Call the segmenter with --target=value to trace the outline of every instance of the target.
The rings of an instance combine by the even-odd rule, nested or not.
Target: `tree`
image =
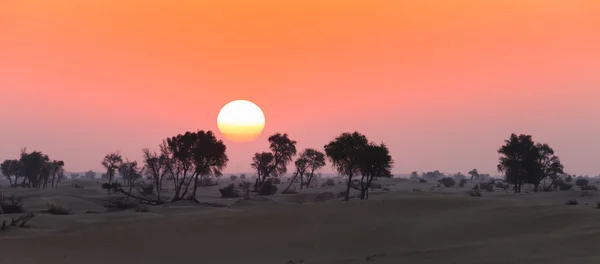
[[[96,178],[96,173],[94,171],[90,170],[87,172],[86,172],[84,177],[86,178],[84,179],[93,180]]]
[[[14,159],[12,160],[6,160],[1,164],[0,165],[0,170],[1,172],[9,181],[10,186],[16,186],[19,176],[21,169],[21,165],[18,160]],[[13,181],[13,176],[14,178],[14,184]]]
[[[411,172],[410,176],[409,176],[411,180],[417,180],[419,179],[419,175],[417,171],[412,171],[414,172]]]
[[[308,162],[308,169],[304,172],[308,172],[307,176],[307,180],[305,184],[308,188],[315,179],[315,172],[317,172],[326,165],[325,158],[325,153],[309,148],[304,151],[302,155]]]
[[[114,181],[115,174],[123,160],[123,159],[119,152],[118,151],[113,153],[106,155],[101,163],[103,165],[107,172],[106,173],[106,177],[108,178],[109,184],[112,184],[113,179]]]
[[[325,154],[315,149],[308,148],[301,152],[298,159],[294,163],[296,169],[292,178],[289,184],[286,189],[287,191],[295,181],[299,178],[300,180],[300,188],[301,190],[304,186],[309,187],[315,178],[315,173],[320,169],[325,166]],[[307,179],[306,184],[304,181],[304,177],[306,173]]]
[[[540,183],[544,178],[549,177],[555,181],[559,175],[563,173],[563,166],[558,157],[554,155],[554,150],[546,144],[535,143],[530,135],[521,134],[517,136],[514,132],[506,142],[497,152],[502,155],[499,159],[498,170],[505,173],[506,181],[515,185],[515,193],[520,193],[523,183],[529,183],[534,185],[534,191],[537,191]]]
[[[253,156],[251,167],[257,171],[257,178],[255,184],[255,190],[258,190],[260,186],[264,183],[267,178],[272,177],[278,177],[287,173],[287,165],[290,163],[297,152],[296,147],[297,142],[290,139],[287,134],[276,133],[268,138],[271,152],[255,153],[254,158]]]
[[[361,176],[361,199],[368,199],[368,191],[374,178],[379,177],[392,177],[391,170],[393,163],[392,158],[386,145],[382,143],[379,145],[370,143],[360,152],[359,163],[359,169]]]
[[[349,193],[353,177],[360,173],[361,165],[361,154],[369,144],[367,137],[357,132],[352,133],[344,133],[340,135],[326,145],[324,147],[326,155],[331,162],[334,169],[339,173],[347,177],[348,178],[345,196],[345,200],[349,201]]]
[[[144,172],[144,168],[139,168],[137,161],[132,161],[126,160],[120,163],[118,169],[119,174],[122,176],[125,186],[129,188],[129,193],[133,193],[132,192],[133,187],[137,181],[141,179]]]
[[[211,131],[204,132],[203,130],[196,133],[196,142],[192,150],[193,164],[195,168],[195,175],[193,191],[191,198],[192,200],[196,201],[196,194],[199,180],[202,182],[207,182],[210,176],[220,177],[222,174],[222,170],[226,167],[229,160],[226,154],[226,147],[222,140],[217,140],[213,132]]]
[[[44,170],[46,175],[44,184],[44,188],[46,188],[48,183],[49,179],[51,179],[51,187],[54,188],[58,187],[58,183],[62,180],[60,176],[64,177],[64,165],[65,165],[63,161],[57,161],[55,160],[46,164],[46,169]]]
[[[164,153],[151,152],[148,148],[143,150],[144,157],[144,161],[146,169],[146,174],[149,175],[154,185],[157,195],[157,199],[162,202],[161,196],[162,188],[162,184],[164,177],[168,174],[167,165],[167,158]]]
[[[473,182],[473,180],[479,181],[480,180],[479,177],[480,176],[477,170],[478,169],[474,169],[470,171],[467,173],[471,176],[470,181]]]
[[[23,148],[19,162],[22,166],[22,172],[26,179],[28,183],[28,187],[38,188],[42,187],[41,183],[46,172],[47,166],[48,161],[49,163],[49,157],[38,151],[34,151],[28,154]]]
[[[215,175],[220,175],[222,169],[226,166],[228,159],[225,153],[226,149],[224,144],[221,140],[217,140],[212,131],[199,131],[197,132],[188,132],[166,139],[161,147],[161,151],[165,158],[165,167],[168,173],[167,177],[173,180],[175,187],[175,194],[173,201],[180,200],[184,198],[188,191],[192,181],[194,181],[193,193],[190,199],[195,200],[195,195],[198,182],[198,176],[205,180],[208,176]]]

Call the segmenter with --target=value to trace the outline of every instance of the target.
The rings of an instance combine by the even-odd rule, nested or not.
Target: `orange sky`
[[[124,0],[83,1],[77,0],[4,0],[0,12],[0,159],[15,158],[22,147],[44,151],[53,158],[65,160],[68,170],[101,169],[100,161],[106,153],[119,149],[131,159],[140,159],[141,148],[157,146],[163,138],[188,130],[204,129],[216,130],[216,116],[221,106],[234,99],[248,99],[262,107],[267,119],[266,131],[255,143],[227,143],[230,160],[229,172],[248,171],[252,153],[266,149],[268,134],[285,131],[298,142],[298,148],[320,148],[339,133],[358,130],[373,140],[387,143],[396,162],[396,173],[438,169],[449,172],[467,171],[473,168],[494,174],[497,161],[496,150],[512,132],[533,134],[535,140],[549,143],[563,160],[568,173],[596,175],[600,173],[600,68],[600,0],[426,0],[412,1],[390,0],[311,0],[293,1],[271,0],[148,0],[144,1]]]

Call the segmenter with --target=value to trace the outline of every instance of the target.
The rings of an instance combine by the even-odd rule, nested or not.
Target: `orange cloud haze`
[[[188,130],[205,129],[216,130],[216,116],[221,107],[231,100],[248,99],[261,106],[267,118],[265,132],[257,141],[250,143],[227,142],[231,162],[228,171],[248,171],[252,153],[267,149],[266,137],[275,132],[286,132],[299,143],[299,148],[310,147],[320,148],[340,132],[359,130],[373,140],[387,143],[396,162],[395,172],[438,169],[453,172],[473,169],[494,173],[497,162],[496,150],[511,132],[528,133],[554,147],[570,173],[600,174],[600,122],[597,116],[600,110],[600,2],[593,0],[447,0],[402,1],[398,0],[314,0],[292,1],[270,0],[143,1],[123,0],[88,1],[70,0],[8,0],[0,10],[0,23],[1,159],[16,157],[22,147],[44,151],[53,158],[65,160],[68,170],[100,169],[103,155],[116,149],[133,159],[139,158],[143,147],[156,147],[163,138]]]

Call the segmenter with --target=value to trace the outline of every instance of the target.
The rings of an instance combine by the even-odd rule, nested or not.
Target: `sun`
[[[217,123],[219,131],[223,134],[224,137],[230,140],[240,142],[246,142],[254,140],[261,135],[265,125],[265,117],[263,111],[255,104],[246,100],[236,100],[225,105],[220,111],[217,117]]]

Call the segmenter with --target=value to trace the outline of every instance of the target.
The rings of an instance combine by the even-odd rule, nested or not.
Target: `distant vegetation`
[[[385,188],[381,184],[373,182],[380,178],[393,177],[391,172],[394,162],[386,145],[369,141],[366,136],[358,132],[340,134],[324,146],[322,150],[307,147],[298,153],[297,142],[284,133],[273,134],[268,139],[268,151],[256,153],[251,157],[251,166],[255,173],[254,177],[247,177],[243,174],[230,176],[230,184],[220,189],[221,196],[225,198],[240,197],[250,197],[251,193],[258,195],[272,195],[278,192],[289,194],[297,193],[294,183],[299,189],[337,185],[332,178],[320,183],[321,176],[320,171],[329,162],[338,173],[346,178],[344,192],[339,193],[346,200],[350,199],[351,189],[359,191],[359,199],[369,199],[369,190]],[[156,150],[144,149],[142,162],[128,160],[118,152],[108,153],[99,163],[106,169],[100,177],[105,180],[99,184],[110,193],[118,193],[127,198],[148,204],[159,204],[184,200],[197,201],[197,188],[216,186],[229,161],[223,141],[217,139],[212,131],[188,132],[164,139]],[[414,171],[409,175],[410,180],[424,184],[434,184],[448,188],[472,188],[471,195],[480,196],[480,191],[510,190],[520,194],[524,184],[530,184],[534,192],[542,191],[569,190],[574,186],[585,191],[596,191],[598,187],[590,183],[589,177],[564,174],[564,165],[550,146],[533,140],[531,135],[511,135],[497,151],[500,155],[497,169],[504,174],[504,181],[495,180],[488,174],[482,174],[475,168],[466,173],[446,174],[437,170],[421,173]],[[40,151],[27,152],[24,148],[18,159],[5,160],[0,166],[0,171],[12,187],[39,188],[56,188],[59,182],[65,179],[64,161],[52,160]],[[0,203],[4,212],[23,211],[19,197],[3,197]],[[69,185],[75,188],[85,188],[79,179],[96,180],[96,172],[88,171],[84,175],[72,174],[70,178],[78,180]],[[49,211],[59,215],[69,211],[56,205],[49,205]],[[172,183],[173,191],[165,198],[164,181]],[[132,208],[134,204],[122,201],[114,208]],[[290,178],[281,178],[288,173],[288,165],[294,166]]]

